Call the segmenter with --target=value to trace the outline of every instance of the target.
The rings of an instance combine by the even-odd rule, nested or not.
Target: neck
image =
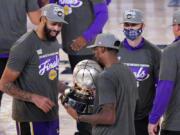
[[[110,55],[108,56],[106,57],[108,58],[105,58],[104,64],[106,68],[110,67],[114,64],[118,63],[119,61],[117,55]]]
[[[46,40],[44,30],[43,29],[38,27],[35,31],[38,37],[42,40]]]
[[[131,47],[137,47],[140,43],[142,39],[142,36],[139,36],[138,38],[132,41],[132,40],[127,39],[128,42]]]

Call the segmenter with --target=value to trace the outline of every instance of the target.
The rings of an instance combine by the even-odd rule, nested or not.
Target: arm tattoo
[[[15,98],[25,101],[31,102],[32,100],[32,94],[28,92],[24,91],[16,86],[15,84],[11,83],[6,83],[4,86],[4,92],[14,97]]]

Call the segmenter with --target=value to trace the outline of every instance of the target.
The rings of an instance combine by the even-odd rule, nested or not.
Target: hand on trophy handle
[[[64,91],[68,88],[69,88],[68,84],[70,83],[66,81],[59,81],[58,84],[58,89],[60,93],[64,93]]]
[[[63,106],[64,106],[64,105],[68,100],[68,95],[72,92],[72,88],[68,86],[64,91],[65,92],[61,93],[60,98],[59,98]]]
[[[64,106],[68,114],[73,118],[78,121],[78,114],[76,110],[72,107],[69,105],[65,103]]]

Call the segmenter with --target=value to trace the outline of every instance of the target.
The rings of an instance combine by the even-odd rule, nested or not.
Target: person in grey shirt
[[[149,135],[156,135],[157,131],[157,126],[160,121],[161,116],[164,115],[161,127],[161,131],[160,134],[163,135],[180,135],[180,71],[179,73],[180,67],[180,16],[180,11],[176,11],[173,15],[172,24],[172,28],[175,38],[175,39],[172,44],[165,48],[162,54],[162,58],[160,68],[159,83],[158,81],[156,96],[154,100],[154,104],[149,118],[149,123],[148,127]]]
[[[135,111],[136,101],[138,97],[138,92],[135,78],[133,74],[128,67],[119,61],[117,56],[119,48],[120,42],[114,35],[110,34],[99,34],[95,40],[95,44],[88,47],[93,49],[96,58],[99,63],[104,66],[104,70],[98,75],[96,84],[95,109],[95,113],[91,115],[80,115],[78,116],[76,111],[69,106],[64,105],[68,112],[72,117],[78,121],[87,122],[92,124],[93,126],[92,134],[95,135],[135,135],[134,119],[134,115]]]
[[[151,43],[142,36],[142,33],[144,29],[144,15],[142,11],[137,9],[129,9],[124,11],[123,16],[123,30],[125,37],[125,38],[120,46],[119,55],[119,59],[125,64],[129,67],[134,74],[136,79],[139,93],[139,100],[138,98],[135,114],[135,126],[136,134],[139,135],[148,135],[148,130],[147,130],[149,114],[152,108],[154,96],[155,96],[155,90],[156,84],[158,80],[160,61],[160,57],[161,53],[160,49]]]
[[[40,17],[40,11],[37,2],[37,0],[0,0],[0,78],[3,72],[8,58],[9,52],[10,49],[14,42],[24,34],[27,30],[27,15],[32,23],[36,25],[39,23]],[[1,105],[2,92],[0,92],[0,103]]]
[[[85,47],[92,44],[93,44],[94,41],[97,35],[98,34],[102,32],[104,26],[107,21],[108,17],[108,8],[107,6],[110,2],[110,0],[49,0],[50,4],[56,2],[60,5],[64,7],[66,14],[65,18],[68,22],[68,25],[65,24],[62,29],[62,34],[61,32],[62,40],[62,48],[68,55],[69,60],[71,69],[70,72],[73,72],[75,65],[82,60],[87,59],[94,59],[94,56],[91,50],[91,49]],[[74,134],[77,135],[91,135],[91,127],[89,124],[80,122],[77,125],[78,132]]]
[[[42,8],[42,12],[40,22],[36,30],[31,31],[26,33],[20,38],[16,42],[11,49],[9,57],[7,64],[0,81],[0,90],[12,96],[13,98],[13,102],[12,117],[16,122],[18,135],[27,135],[31,134],[38,135],[59,135],[59,126],[58,103],[58,92],[66,86],[62,84],[64,83],[58,81],[59,59],[59,49],[60,45],[57,41],[56,37],[61,30],[63,23],[67,23],[64,19],[64,9],[56,4],[49,4]]]

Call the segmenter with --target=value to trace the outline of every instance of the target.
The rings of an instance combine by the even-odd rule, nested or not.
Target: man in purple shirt
[[[161,135],[180,135],[180,90],[179,92],[180,86],[180,71],[179,73],[180,67],[180,40],[179,42],[180,36],[180,11],[176,11],[173,16],[173,18],[172,27],[175,38],[174,42],[166,48],[164,50],[162,54],[162,56],[160,68],[160,72],[158,86],[157,84],[156,96],[154,100],[154,104],[149,119],[149,123],[148,127],[149,135],[156,135],[157,133],[157,126],[159,122],[162,115],[164,114],[164,115],[161,127]]]

